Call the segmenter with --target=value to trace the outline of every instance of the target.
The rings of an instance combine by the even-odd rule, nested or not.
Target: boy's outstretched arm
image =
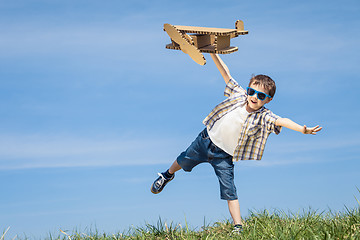
[[[225,83],[227,84],[230,79],[232,78],[230,74],[230,72],[227,66],[226,65],[219,56],[220,55],[216,54],[210,53],[210,54],[220,73],[224,79]]]
[[[306,125],[302,126],[298,124],[287,118],[278,118],[275,123],[276,126],[280,126],[284,127],[300,132],[304,134],[310,134],[314,135],[322,129],[322,127],[319,127],[319,125],[316,126],[311,128],[307,127]]]

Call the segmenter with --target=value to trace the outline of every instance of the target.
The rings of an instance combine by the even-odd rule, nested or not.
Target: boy
[[[315,134],[323,128],[317,126],[310,128],[298,124],[287,118],[281,118],[263,106],[268,103],[273,99],[276,89],[275,82],[269,77],[265,75],[258,75],[251,78],[248,89],[244,90],[231,76],[228,68],[217,54],[210,54],[225,81],[226,85],[224,94],[227,98],[213,109],[211,113],[203,121],[206,127],[198,136],[193,143],[189,146],[187,150],[181,153],[168,170],[162,173],[158,173],[159,177],[155,180],[151,187],[151,192],[155,194],[160,193],[168,182],[174,179],[175,172],[181,169],[190,172],[198,163],[208,162],[212,165],[219,180],[221,199],[227,200],[229,211],[232,217],[234,225],[234,232],[241,232],[243,223],[240,213],[240,208],[234,182],[234,166],[233,161],[244,160],[261,160],[266,141],[270,133],[280,134],[282,126],[306,134]]]

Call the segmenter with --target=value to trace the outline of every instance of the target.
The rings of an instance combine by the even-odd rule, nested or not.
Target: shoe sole
[[[157,194],[161,192],[162,191],[156,192],[154,192],[153,189],[153,185],[155,184],[152,184],[150,189],[153,194]]]

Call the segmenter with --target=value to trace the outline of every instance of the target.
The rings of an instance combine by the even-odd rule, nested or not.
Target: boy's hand
[[[318,124],[317,126],[310,128],[306,127],[306,124],[305,126],[304,124],[302,133],[305,134],[309,134],[316,135],[316,133],[320,131],[322,128],[321,126],[320,128]]]

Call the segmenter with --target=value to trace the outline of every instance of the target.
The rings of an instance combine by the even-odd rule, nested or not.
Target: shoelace
[[[156,173],[162,178],[160,179],[159,180],[157,183],[158,186],[164,185],[162,184],[164,183],[166,179],[161,173]]]

